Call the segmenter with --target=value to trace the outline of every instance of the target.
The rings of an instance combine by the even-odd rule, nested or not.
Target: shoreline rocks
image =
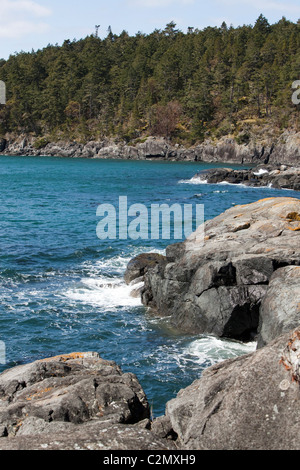
[[[200,378],[178,393],[175,398],[166,403],[166,414],[151,421],[149,416],[146,398],[134,374],[123,374],[115,363],[101,359],[97,353],[72,353],[9,369],[0,375],[0,450],[89,450],[178,451],[215,450],[300,450],[300,326],[278,337],[267,345],[253,353],[219,363],[206,369]],[[139,399],[138,413],[132,413],[133,396]],[[124,410],[129,419],[124,421]]]
[[[258,348],[261,348],[282,334],[287,332],[297,327],[300,323],[300,266],[287,266],[274,272],[271,278],[266,294],[263,299],[260,310],[260,322],[258,340]]]
[[[287,266],[300,266],[299,236],[300,232],[300,200],[293,198],[269,198],[251,204],[233,207],[212,220],[208,221],[182,243],[171,245],[166,250],[166,261],[147,271],[144,277],[144,287],[141,291],[142,303],[161,316],[170,317],[171,326],[185,333],[208,334],[245,341],[253,340],[258,334],[261,301],[266,294],[271,277],[278,269]]]
[[[150,432],[150,408],[145,394],[134,374],[124,373],[113,361],[105,361],[96,353],[73,353],[43,360],[9,369],[0,375],[0,450],[53,450],[57,449],[86,450],[170,450],[176,448],[172,442],[158,438]]]
[[[267,346],[251,354],[222,362],[205,370],[201,378],[179,393],[176,398],[167,403],[165,422],[177,435],[177,445],[183,450],[300,450],[300,409],[299,405],[300,395],[300,332],[298,328],[277,338]]]
[[[300,200],[293,198],[268,198],[255,203],[234,207],[203,225],[184,242],[168,246],[165,256],[150,254],[141,255],[130,262],[126,274],[128,284],[140,278],[145,282],[141,294],[145,304],[171,317],[173,323],[187,331],[208,333],[247,340],[258,334],[258,349],[251,354],[227,360],[206,369],[201,377],[167,403],[165,415],[151,421],[150,408],[145,394],[136,376],[130,373],[124,373],[116,363],[104,360],[95,352],[66,354],[9,369],[0,374],[0,450],[132,450],[171,451],[220,450],[300,450],[300,252],[299,247],[300,225]]]
[[[192,179],[196,181],[199,180],[211,184],[229,183],[232,184],[241,184],[245,186],[256,187],[271,187],[275,189],[283,189],[300,190],[300,167],[289,167],[285,165],[270,166],[260,165],[257,168],[244,170],[235,170],[228,168],[220,168],[204,170],[196,174]]]
[[[149,269],[154,269],[157,265],[166,261],[166,257],[158,253],[144,253],[146,254],[141,254],[132,259],[128,264],[124,275],[124,279],[127,285],[131,284],[134,281],[139,280],[143,281],[146,273]]]
[[[218,162],[236,164],[250,164],[256,166],[260,164],[269,164],[273,166],[284,164],[295,165],[300,162],[300,132],[286,131],[273,141],[264,142],[257,138],[246,144],[240,144],[231,136],[225,136],[216,141],[208,139],[202,143],[189,147],[177,144],[173,144],[165,138],[151,136],[131,144],[105,139],[101,141],[91,141],[85,144],[74,141],[65,141],[49,142],[47,138],[35,138],[31,136],[23,135],[17,137],[8,135],[0,140],[0,154],[16,156],[20,155],[29,156],[54,156],[68,158],[85,158],[146,160],[150,159],[170,161],[188,161],[217,163]]]

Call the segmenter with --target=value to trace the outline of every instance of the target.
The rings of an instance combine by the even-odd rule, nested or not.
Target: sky
[[[119,34],[125,29],[131,36],[140,31],[146,34],[150,33],[156,29],[163,29],[167,23],[173,21],[177,24],[177,28],[184,32],[190,27],[202,29],[208,26],[220,26],[224,20],[229,25],[237,26],[245,24],[254,24],[259,15],[263,14],[272,24],[278,21],[284,16],[289,20],[296,22],[300,17],[300,0],[294,0],[83,0],[0,0],[0,57],[6,59],[15,52],[36,50],[41,49],[49,44],[62,44],[65,39],[81,39],[95,32],[95,25],[100,25],[99,36],[104,38],[110,25],[114,34]]]

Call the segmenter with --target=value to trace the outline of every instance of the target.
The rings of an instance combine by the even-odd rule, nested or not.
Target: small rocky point
[[[299,191],[300,189],[300,167],[296,166],[278,165],[258,165],[256,168],[236,170],[228,168],[215,168],[201,171],[194,176],[192,180],[197,181],[197,180],[211,184],[227,183],[234,184],[241,184],[245,186],[256,187],[270,187],[274,189],[287,189]]]
[[[262,320],[267,319],[267,313],[260,317],[261,302],[267,293],[272,276],[281,268],[300,266],[300,199],[288,198],[268,198],[251,204],[235,206],[199,227],[192,235],[183,242],[167,246],[166,255],[156,267],[147,271],[144,277],[144,286],[141,290],[142,303],[162,316],[170,317],[171,325],[182,331],[189,333],[208,334],[245,341],[256,339],[260,328],[265,335],[265,325],[260,324]],[[288,304],[294,297],[284,296],[287,303],[283,308],[289,312]],[[283,279],[281,285],[283,290],[285,283]],[[299,296],[299,287],[295,286],[296,290]],[[284,328],[281,321],[279,327]]]

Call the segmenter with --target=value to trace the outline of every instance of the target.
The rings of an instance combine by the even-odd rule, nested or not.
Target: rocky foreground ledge
[[[0,375],[0,450],[144,450],[168,450],[176,448],[171,441],[157,437],[149,431],[150,423],[150,409],[146,396],[134,374],[124,373],[114,362],[102,360],[97,353],[73,353],[43,360],[9,369]]]
[[[180,391],[177,397],[167,403],[165,415],[151,421],[147,399],[136,377],[132,374],[124,374],[115,363],[101,359],[96,353],[76,353],[56,357],[11,369],[0,375],[0,450],[129,450],[140,451],[229,450],[300,450],[300,327],[281,336],[256,352],[236,359],[230,359],[207,369],[201,378],[185,389]]]

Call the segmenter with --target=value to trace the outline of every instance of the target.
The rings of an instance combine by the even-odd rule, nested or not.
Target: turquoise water
[[[166,246],[175,240],[98,240],[96,230],[99,219],[95,213],[99,204],[108,203],[117,206],[119,196],[128,196],[128,204],[141,203],[147,206],[157,203],[205,204],[205,219],[212,218],[235,204],[245,204],[265,197],[285,195],[300,198],[300,193],[262,188],[258,189],[229,185],[191,184],[190,180],[197,171],[217,165],[193,163],[168,163],[151,161],[127,161],[49,158],[45,157],[2,157],[0,158],[1,204],[0,244],[0,340],[5,343],[6,364],[0,365],[0,370],[54,355],[78,351],[98,351],[103,358],[116,361],[125,372],[135,372],[145,391],[155,416],[163,414],[166,401],[174,397],[177,392],[200,376],[204,368],[223,359],[254,350],[255,344],[247,345],[205,337],[186,336],[172,330],[168,324],[168,319],[154,318],[130,293],[131,288],[124,284],[122,276],[130,259],[139,253],[153,251],[164,253]]]

